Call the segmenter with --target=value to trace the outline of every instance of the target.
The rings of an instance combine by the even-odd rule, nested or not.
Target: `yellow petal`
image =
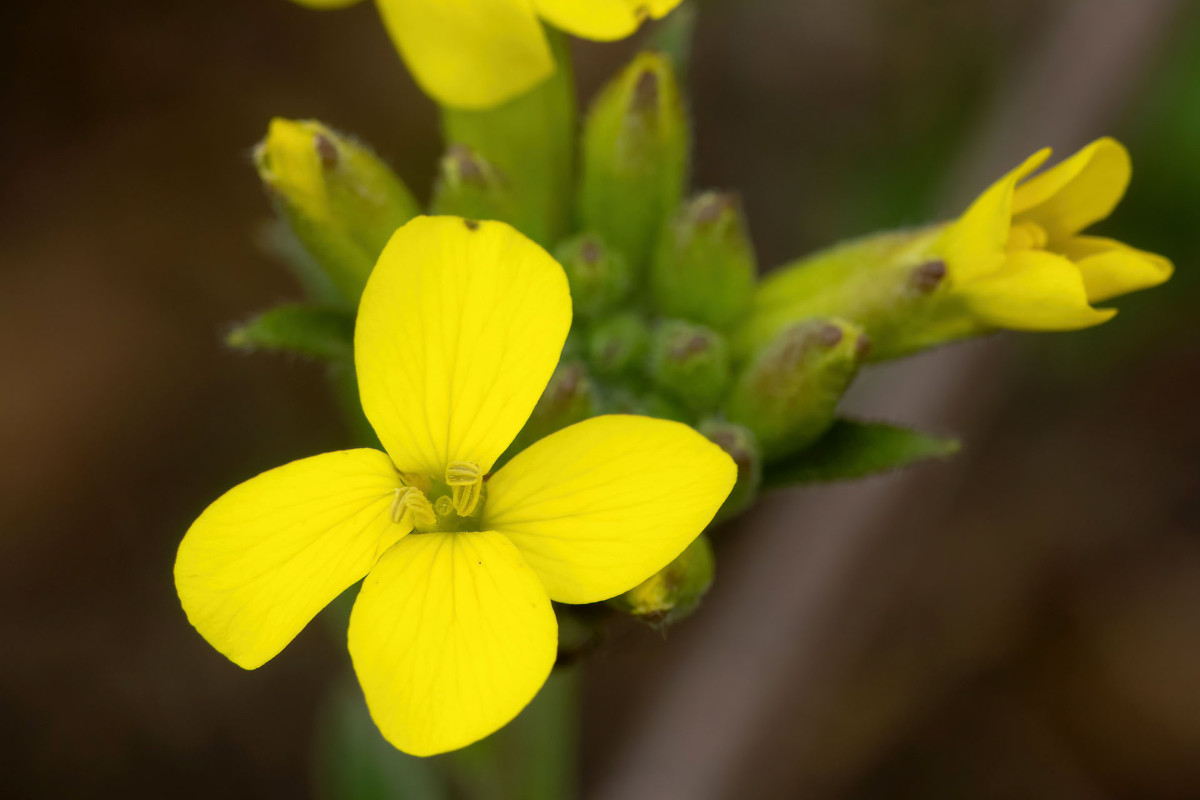
[[[1131,159],[1123,145],[1111,138],[1101,138],[1059,164],[1019,186],[1014,196],[1013,212],[1017,219],[1028,219],[1040,225],[1047,233],[1051,242],[1060,241],[1109,216],[1126,191],[1131,175]]]
[[[400,479],[387,456],[375,450],[362,449],[336,452],[299,460],[259,475],[230,490],[207,508],[189,529],[179,548],[175,566],[176,589],[188,618],[206,640],[238,665],[248,669],[260,666],[284,648],[316,614],[345,589],[363,577],[380,554],[408,531],[391,522],[389,510]]]
[[[1094,326],[1110,319],[1117,311],[1109,309],[1095,309],[1090,306],[1081,273],[1067,258],[1043,251],[1021,251],[1010,256],[1001,269],[985,277],[958,288],[955,293],[962,298],[973,314],[988,325],[1017,330],[1071,330]]]
[[[457,217],[418,217],[398,230],[384,250],[362,296],[355,333],[355,357],[363,409],[399,470],[441,478],[452,461],[472,462],[486,473],[525,423],[554,370],[572,318],[568,284],[563,270],[544,250],[503,222],[467,222]]]
[[[557,623],[545,590],[511,543],[497,532],[417,534],[407,537],[385,554],[364,582],[350,619],[349,650],[371,714],[386,739],[401,750],[419,757],[461,748],[490,734],[511,720],[533,697],[549,675],[557,652]]]
[[[1063,254],[1074,261],[1082,276],[1090,302],[1100,302],[1118,296],[1164,283],[1173,273],[1173,264],[1164,257],[1136,249],[1115,240],[1100,237],[1080,236],[1068,240],[1063,248]]]
[[[417,82],[427,94],[443,105],[460,108],[485,108],[492,107],[527,91],[553,73],[555,66],[548,42],[534,12],[531,0],[376,0],[386,27]]]
[[[553,600],[566,603],[588,603],[608,599],[637,585],[676,558],[709,523],[736,482],[737,468],[728,454],[686,425],[643,416],[600,416],[571,426],[539,441],[515,457],[490,479],[483,524],[508,536],[541,579]]]
[[[549,0],[534,0],[537,11],[548,22],[558,28],[580,37],[603,41],[609,41],[623,38],[633,33],[648,16],[657,19],[663,17],[677,6],[681,0]]]
[[[1003,252],[1009,236],[1014,188],[1018,181],[1038,167],[1050,154],[1050,149],[1044,148],[1027,159],[1018,167],[993,184],[977,198],[960,218],[946,228],[938,249],[946,260],[952,281],[967,282],[999,268],[1003,262]]]

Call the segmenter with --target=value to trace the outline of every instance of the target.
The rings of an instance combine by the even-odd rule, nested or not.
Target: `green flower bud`
[[[464,145],[451,145],[440,161],[440,170],[430,207],[434,214],[459,216],[469,219],[496,220],[513,223],[511,192],[504,177],[494,166]]]
[[[696,411],[714,408],[724,396],[730,383],[731,369],[729,348],[723,336],[709,328],[678,320],[665,320],[657,326],[651,340],[647,371],[652,381],[665,392]]]
[[[740,375],[726,405],[728,420],[744,426],[754,433],[766,462],[770,462],[803,449],[818,439],[832,424],[838,402],[856,374],[869,349],[868,341],[858,326],[839,320],[813,320],[796,324],[777,335],[746,367]]]
[[[718,420],[707,420],[697,429],[731,456],[737,466],[738,472],[737,482],[715,517],[715,522],[725,521],[750,507],[756,498],[762,482],[762,458],[754,433],[744,426]]]
[[[681,620],[695,609],[713,581],[715,562],[711,544],[705,535],[701,534],[669,565],[642,583],[611,601],[611,605],[619,610],[637,617],[657,627],[665,627]]]
[[[643,362],[648,349],[650,336],[648,327],[640,316],[632,312],[626,312],[600,321],[593,328],[588,338],[589,361],[596,373],[605,376],[616,376],[637,371]]]
[[[420,212],[415,199],[395,173],[365,146],[314,121],[296,121],[277,118],[271,121],[266,139],[255,148],[254,157],[257,172],[303,246],[322,267],[343,301],[355,305],[382,249],[395,230]]]
[[[562,265],[569,281],[574,315],[582,319],[594,319],[616,306],[628,293],[632,285],[632,273],[627,260],[623,256],[608,249],[597,235],[583,234],[561,244],[555,251],[556,258]]]
[[[597,233],[613,248],[624,254],[638,274],[646,267],[665,222],[680,202],[688,166],[689,131],[680,91],[668,59],[657,53],[642,53],[598,95],[587,117],[583,138],[583,171],[579,209],[584,228]]]
[[[742,319],[749,311],[755,289],[757,270],[755,257],[738,200],[733,195],[707,191],[686,204],[664,232],[651,269],[650,282],[655,307],[664,315],[695,321],[719,330],[726,330]]]
[[[568,426],[586,419],[596,412],[596,389],[583,364],[573,361],[559,364],[537,403],[527,422],[502,458],[502,462],[539,440]]]

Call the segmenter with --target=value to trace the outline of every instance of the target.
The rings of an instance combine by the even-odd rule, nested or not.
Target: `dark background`
[[[1135,185],[1105,232],[1173,257],[1179,272],[1170,285],[1121,302],[1122,313],[1104,328],[1062,336],[1003,336],[878,370],[850,398],[854,409],[964,435],[967,451],[955,461],[856,485],[779,494],[720,535],[717,585],[701,612],[664,638],[629,630],[585,667],[582,782],[590,797],[1186,798],[1200,796],[1200,424],[1200,345],[1193,308],[1200,297],[1200,7],[1184,0],[713,0],[701,6],[690,85],[697,136],[695,185],[741,190],[764,268],[843,237],[954,212],[983,186],[1043,143],[1070,150],[1106,132],[1120,136],[1134,151]],[[0,471],[0,772],[6,796],[301,797],[311,793],[314,728],[329,681],[342,670],[344,653],[317,624],[262,670],[243,673],[211,649],[187,625],[172,589],[173,552],[188,523],[225,488],[270,466],[342,445],[345,434],[316,365],[230,353],[220,343],[227,324],[300,292],[257,243],[269,212],[248,157],[271,115],[318,118],[369,141],[426,198],[440,147],[435,110],[405,74],[370,4],[320,15],[285,2],[15,2],[0,33]],[[634,51],[632,43],[575,48],[583,98]]]

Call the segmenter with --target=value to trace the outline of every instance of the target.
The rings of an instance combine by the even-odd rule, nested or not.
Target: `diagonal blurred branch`
[[[959,473],[951,466],[873,480],[862,484],[770,497],[742,526],[705,613],[672,640],[672,670],[629,733],[628,744],[593,796],[598,800],[794,796],[833,797],[878,757],[923,710],[996,655],[981,643],[1012,641],[1021,627],[1023,601],[1038,572],[1037,564],[1015,564],[1003,580],[989,583],[978,552],[955,561],[953,535],[937,523]],[[1017,68],[955,170],[943,196],[951,208],[1040,145],[1074,148],[1106,130],[1137,88],[1182,2],[1175,0],[1061,0],[1051,5],[1041,46]],[[979,431],[1002,398],[1008,349],[1001,339],[938,352],[876,371],[857,390],[851,404],[895,418]],[[913,585],[913,576],[934,576],[933,585]],[[930,652],[953,656],[932,663]]]

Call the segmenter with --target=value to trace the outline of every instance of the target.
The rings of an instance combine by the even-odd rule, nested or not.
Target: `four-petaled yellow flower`
[[[213,646],[243,668],[256,668],[277,654],[331,599],[366,576],[349,621],[349,650],[372,716],[387,739],[406,753],[429,755],[461,747],[490,734],[513,718],[545,682],[557,655],[557,625],[551,602],[592,604],[636,587],[678,556],[709,523],[736,481],[736,465],[722,450],[685,424],[634,416],[601,416],[573,425],[530,446],[489,477],[488,473],[528,418],[555,367],[570,325],[571,305],[564,271],[545,251],[503,223],[419,217],[394,233],[362,295],[355,336],[355,358],[363,407],[387,453],[361,448],[306,458],[266,472],[232,489],[206,509],[183,538],[175,568],[176,587],[189,620]]]
[[[421,88],[442,105],[463,108],[488,108],[526,92],[552,74],[556,66],[539,19],[576,36],[601,41],[617,40],[632,34],[646,18],[661,18],[677,6],[682,0],[375,0],[390,35]],[[311,8],[334,8],[348,6],[360,0],[294,0]]]
[[[1111,318],[1117,311],[1092,307],[1094,303],[1165,282],[1172,273],[1172,264],[1161,256],[1137,250],[1113,239],[1080,235],[1089,226],[1108,217],[1124,195],[1131,177],[1131,162],[1126,148],[1111,138],[1101,138],[1047,171],[1025,181],[1050,155],[1049,147],[1036,153],[982,194],[960,219],[941,232],[934,251],[945,258],[951,290],[978,320],[995,327],[1023,330],[1069,330],[1093,326]]]

